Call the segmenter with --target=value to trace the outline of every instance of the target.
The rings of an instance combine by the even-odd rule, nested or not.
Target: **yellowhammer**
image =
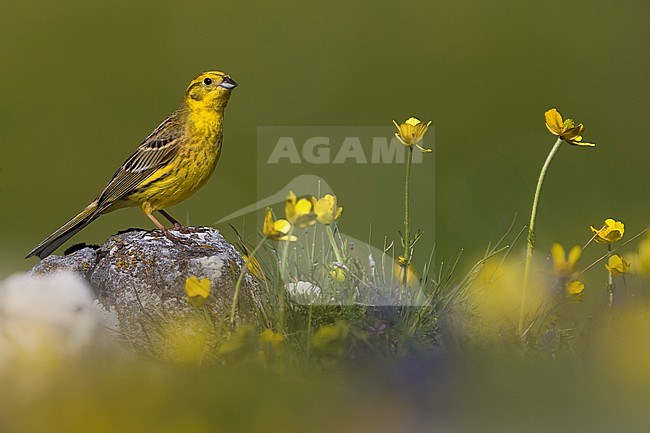
[[[164,226],[154,217],[153,212],[158,211],[177,228],[182,228],[181,224],[163,209],[177,204],[191,195],[204,185],[213,172],[220,156],[222,141],[222,127],[224,112],[232,89],[238,85],[230,76],[218,71],[209,71],[199,75],[188,85],[182,105],[158,126],[140,145],[132,155],[124,162],[104,189],[86,208],[43,241],[26,256],[45,258],[71,237],[101,215],[123,207],[140,206],[142,210],[165,235],[172,237]]]

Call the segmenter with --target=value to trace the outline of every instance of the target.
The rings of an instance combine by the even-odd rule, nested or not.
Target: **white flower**
[[[316,299],[321,296],[321,288],[310,282],[304,281],[299,281],[296,283],[291,282],[286,284],[286,288],[288,292],[295,301],[301,304],[307,304],[305,305],[313,304]]]
[[[304,281],[299,281],[296,283],[287,283],[287,289],[290,294],[295,296],[300,295],[306,295],[311,296],[316,295],[320,295],[321,291],[320,287],[317,286],[310,282]]]

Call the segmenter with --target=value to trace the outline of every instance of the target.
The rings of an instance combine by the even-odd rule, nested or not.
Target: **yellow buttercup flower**
[[[554,108],[553,108],[545,112],[546,126],[552,134],[560,137],[571,145],[595,147],[595,143],[582,142],[582,135],[585,129],[582,123],[575,125],[574,119],[568,118],[564,120],[559,112]]]
[[[624,234],[625,228],[624,223],[620,221],[616,221],[610,218],[606,219],[604,225],[600,228],[595,227],[592,225],[590,227],[595,236],[594,240],[599,243],[613,243],[618,241],[622,239]]]
[[[412,263],[408,264],[408,270],[407,267],[407,262],[403,255],[399,255],[396,260],[393,266],[393,281],[397,286],[403,283],[404,274],[406,271],[406,282],[409,287],[415,286],[419,283],[418,277],[413,264]]]
[[[585,286],[583,282],[576,280],[566,282],[566,293],[569,298],[575,301],[581,301],[583,298]]]
[[[238,231],[231,225],[238,239],[237,245],[242,253],[242,257],[244,260],[249,271],[254,275],[261,280],[266,280],[266,276],[264,270],[255,256],[253,252],[242,238]]]
[[[335,195],[327,194],[323,198],[319,199],[312,197],[311,201],[313,205],[313,209],[316,215],[317,221],[322,224],[329,224],[338,220],[342,212],[343,208],[337,205],[337,199]]]
[[[265,273],[260,264],[259,261],[249,254],[242,254],[242,258],[243,258],[249,271],[258,278],[265,279]]]
[[[199,308],[205,304],[209,298],[211,281],[205,277],[199,280],[196,276],[192,276],[186,279],[184,288],[187,296],[187,302],[194,307]]]
[[[402,267],[406,267],[407,261],[405,257],[401,255],[399,255],[396,260],[397,264]]]
[[[612,276],[619,276],[624,274],[628,272],[630,268],[630,263],[626,262],[621,256],[614,254],[609,257],[608,263],[605,266]]]
[[[288,241],[292,242],[297,240],[297,237],[289,234],[292,229],[291,223],[284,219],[274,220],[273,214],[271,208],[267,208],[266,211],[265,218],[262,231],[264,236],[269,239],[279,241]]]
[[[269,345],[273,347],[277,347],[281,345],[284,340],[284,338],[282,334],[278,332],[274,332],[273,330],[269,329],[265,329],[260,335],[260,343]]]
[[[346,279],[346,272],[341,265],[336,264],[332,264],[330,267],[329,272],[330,277],[334,280],[340,283],[343,283]]]
[[[313,204],[309,199],[305,198],[298,200],[294,192],[290,191],[285,203],[285,214],[288,221],[295,226],[301,228],[305,228],[314,224],[316,220],[316,215],[313,211]]]
[[[558,243],[553,243],[551,250],[551,256],[553,264],[554,272],[558,277],[564,278],[568,278],[575,272],[575,268],[581,256],[582,251],[581,247],[577,245],[572,248],[567,257],[564,247]]]
[[[432,122],[430,121],[425,123],[414,117],[411,117],[403,123],[399,125],[394,119],[393,122],[398,131],[395,135],[404,146],[411,147],[415,146],[424,153],[428,153],[432,151],[432,149],[423,148],[419,144],[422,140]]]

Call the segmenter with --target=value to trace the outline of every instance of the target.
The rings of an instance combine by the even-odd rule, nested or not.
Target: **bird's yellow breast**
[[[222,137],[221,116],[206,110],[198,113],[190,113],[186,124],[185,139],[179,144],[179,148],[175,156],[141,183],[127,199],[134,205],[139,205],[146,210],[154,211],[172,206],[182,201],[192,195],[205,184],[214,171],[221,152]]]

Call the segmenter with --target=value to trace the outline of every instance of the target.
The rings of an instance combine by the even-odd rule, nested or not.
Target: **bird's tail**
[[[53,233],[43,241],[25,257],[38,256],[41,260],[48,256],[66,241],[85,227],[102,214],[98,210],[98,202],[93,202],[77,215],[70,220],[64,225]]]

